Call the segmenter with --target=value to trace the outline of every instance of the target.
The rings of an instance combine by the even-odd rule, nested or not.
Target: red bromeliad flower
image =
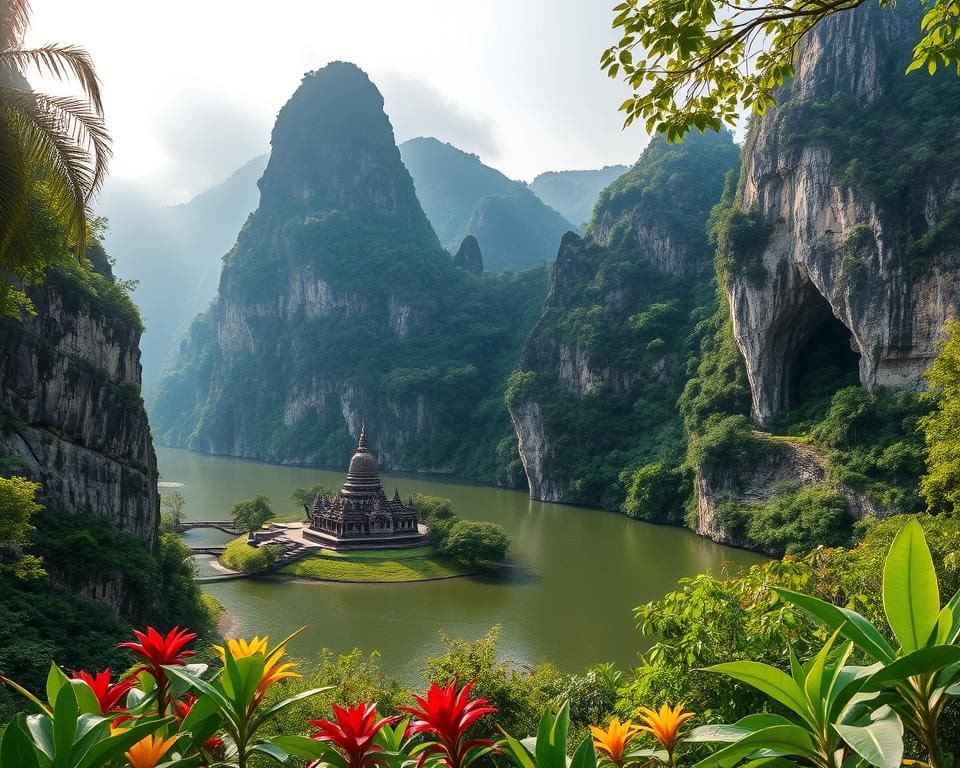
[[[185,665],[185,659],[194,653],[184,649],[186,645],[197,637],[196,633],[175,627],[165,636],[158,632],[153,627],[148,627],[146,633],[134,630],[134,634],[139,642],[122,642],[116,647],[130,649],[145,659],[146,663],[140,668],[150,672],[156,683],[158,712],[161,716],[165,715],[167,678],[162,666]]]
[[[421,767],[428,758],[436,756],[449,768],[466,768],[494,745],[492,741],[485,739],[467,739],[467,732],[482,716],[498,711],[485,698],[469,699],[469,695],[475,681],[471,680],[458,691],[456,679],[442,688],[434,681],[424,696],[413,696],[420,708],[400,707],[417,718],[410,726],[408,734],[424,733],[433,735],[435,739],[420,754],[417,765]]]
[[[126,708],[121,706],[120,702],[129,690],[133,687],[135,680],[133,675],[121,679],[115,683],[111,684],[111,670],[107,668],[92,675],[86,671],[80,670],[72,674],[73,679],[85,682],[91,689],[99,703],[101,714],[106,714],[122,711]]]
[[[198,699],[194,694],[187,692],[182,700],[178,700],[174,699],[172,703],[173,713],[178,723],[181,725]],[[212,751],[222,747],[224,743],[222,738],[218,736],[212,736],[204,742],[203,748],[208,751]]]
[[[184,650],[185,646],[197,637],[196,633],[175,627],[165,636],[158,632],[153,627],[148,627],[146,633],[134,629],[134,634],[139,642],[126,642],[118,644],[117,648],[127,648],[142,656],[146,661],[145,668],[153,674],[155,678],[164,674],[160,668],[164,665],[184,665],[187,657],[193,655],[192,651]]]
[[[372,768],[378,764],[382,747],[373,743],[376,735],[383,726],[392,724],[400,720],[396,716],[377,719],[376,703],[360,702],[353,706],[341,707],[332,704],[335,720],[309,720],[310,724],[319,729],[311,738],[318,740],[329,742],[339,750],[345,759],[348,768]]]

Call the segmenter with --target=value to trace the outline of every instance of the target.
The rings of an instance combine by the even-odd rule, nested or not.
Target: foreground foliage
[[[865,0],[841,0],[812,4],[796,0],[784,3],[753,0],[732,6],[716,1],[678,5],[667,0],[622,2],[615,7],[614,27],[623,35],[619,42],[604,52],[600,63],[611,78],[622,77],[634,92],[621,106],[627,125],[643,119],[648,133],[663,132],[669,141],[678,141],[693,128],[702,131],[736,125],[744,105],[759,115],[775,103],[775,90],[794,75],[796,47],[813,28],[832,15],[857,9]],[[939,67],[960,71],[960,8],[947,0],[937,0],[924,9],[916,47],[905,73],[922,69],[933,75]],[[883,1],[881,7],[894,7],[893,3]]]

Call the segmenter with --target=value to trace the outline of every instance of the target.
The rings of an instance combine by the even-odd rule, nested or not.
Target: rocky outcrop
[[[468,235],[463,240],[457,252],[454,257],[454,265],[474,274],[481,274],[483,271],[483,259],[481,250],[477,239],[472,235]]]
[[[870,132],[918,118],[913,99],[917,88],[960,89],[960,81],[935,81],[917,74],[906,84],[903,73],[916,37],[917,11],[913,6],[892,10],[868,5],[827,19],[801,44],[794,81],[781,93],[779,103],[754,124],[745,147],[738,207],[762,225],[763,236],[750,246],[756,253],[736,252],[735,261],[753,260],[754,270],[732,270],[725,283],[732,314],[734,332],[745,361],[752,392],[754,420],[764,425],[778,412],[796,404],[796,381],[804,350],[823,324],[841,323],[859,360],[859,378],[866,387],[916,387],[934,354],[944,322],[956,316],[960,297],[960,242],[946,235],[960,197],[960,172],[926,158],[912,159],[909,146],[875,148],[881,136],[866,134],[861,138],[831,134],[832,122],[842,122],[831,110],[844,111],[842,133],[850,134],[850,125],[870,126]],[[883,185],[902,183],[889,177],[905,173],[903,164],[912,169],[906,195],[892,201]],[[956,115],[945,123],[946,141],[957,143]]]
[[[49,511],[77,513],[104,518],[122,532],[143,540],[151,550],[156,546],[160,503],[156,487],[157,468],[148,421],[140,396],[140,330],[131,322],[101,307],[58,273],[52,273],[46,285],[27,290],[37,314],[19,320],[0,318],[0,419],[0,455],[16,457],[26,466],[29,476],[41,484],[41,500]],[[132,604],[124,579],[111,577],[102,582],[68,585],[72,589],[108,603],[120,614],[133,619],[143,607]]]
[[[603,191],[585,237],[569,232],[563,236],[552,271],[550,289],[538,322],[524,344],[519,371],[511,382],[508,399],[531,494],[536,499],[619,506],[623,499],[622,472],[638,459],[677,461],[682,445],[663,436],[681,433],[675,405],[685,377],[679,343],[689,329],[690,313],[710,284],[710,250],[704,230],[710,209],[720,199],[724,177],[738,162],[738,151],[729,134],[693,136],[677,149],[655,139],[635,166]]]
[[[695,532],[714,541],[747,548],[753,548],[753,542],[739,538],[724,528],[718,519],[718,510],[721,504],[732,502],[739,505],[761,505],[771,500],[778,488],[784,486],[799,487],[829,483],[834,484],[847,500],[850,515],[858,520],[868,515],[883,517],[896,511],[877,504],[858,490],[832,481],[827,470],[827,458],[816,447],[791,440],[764,438],[761,443],[763,447],[749,467],[726,467],[702,466],[697,469],[695,480],[697,511]]]
[[[496,446],[512,429],[499,390],[547,289],[544,269],[515,276],[480,275],[456,268],[427,221],[397,147],[380,92],[362,71],[350,64],[336,62],[308,75],[277,117],[270,158],[261,181],[261,205],[249,219],[224,263],[217,300],[206,315],[198,317],[162,384],[152,414],[159,441],[204,451],[288,463],[340,466],[350,454],[364,419],[380,466],[389,469],[464,473],[514,485],[523,478],[499,471]]]

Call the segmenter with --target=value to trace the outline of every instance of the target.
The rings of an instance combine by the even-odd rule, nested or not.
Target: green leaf
[[[227,699],[223,692],[215,686],[204,680],[191,674],[188,670],[178,666],[166,666],[162,668],[171,676],[187,681],[197,691],[211,698],[216,705],[220,714],[227,722],[234,731],[238,728],[239,723],[238,719],[239,715],[234,709],[231,701]]]
[[[566,761],[566,742],[569,725],[569,705],[565,703],[554,716],[545,711],[538,729],[535,752],[537,768],[567,768]]]
[[[849,609],[839,607],[815,597],[783,588],[774,587],[773,591],[786,601],[797,606],[813,616],[831,630],[842,628],[841,635],[854,642],[857,647],[871,655],[874,659],[882,661],[893,661],[896,657],[896,653],[881,633],[861,615]]]
[[[508,755],[517,768],[538,768],[531,753],[522,743],[501,729],[504,737],[498,744]]]
[[[691,743],[710,743],[725,742],[732,743],[753,732],[776,725],[793,725],[791,721],[779,715],[773,714],[757,714],[745,717],[733,724],[719,724],[699,726],[694,728],[684,736],[684,741]]]
[[[724,674],[754,687],[790,709],[806,720],[809,716],[809,710],[803,692],[794,680],[777,668],[759,662],[747,661],[737,661],[719,664],[706,668],[706,671],[716,672]]]
[[[307,698],[323,693],[332,689],[332,685],[319,688],[311,689],[302,691],[277,703],[266,709],[258,712],[251,720],[250,725],[250,731],[254,732],[260,727],[288,707]]]
[[[289,754],[304,760],[324,760],[335,749],[328,744],[305,736],[291,735],[282,735],[271,738],[269,742],[275,745]]]
[[[951,645],[935,645],[922,648],[907,655],[887,665],[869,677],[861,690],[866,691],[875,691],[879,690],[888,684],[905,680],[911,677],[935,673],[953,664],[960,662],[960,647]]]
[[[79,713],[79,707],[74,690],[71,685],[63,685],[58,690],[54,707],[53,726],[53,738],[55,753],[58,757],[69,755],[77,729],[77,720]]]
[[[46,680],[46,692],[47,702],[53,707],[61,687],[68,682],[68,677],[59,668],[55,663],[51,662],[50,668]]]
[[[0,768],[38,768],[39,764],[37,753],[30,739],[24,729],[24,716],[20,715],[8,724],[0,741]]]
[[[901,763],[903,755],[903,726],[899,717],[888,707],[882,707],[875,715],[875,720],[864,726],[835,724],[835,728],[847,744],[852,748],[871,765],[880,768],[897,768]]]
[[[256,744],[252,747],[252,751],[257,751],[269,757],[282,764],[286,763],[289,757],[286,751],[270,742],[261,742]]]
[[[909,653],[926,645],[937,622],[940,612],[940,596],[934,564],[920,523],[913,517],[901,528],[890,547],[884,566],[882,591],[884,608],[887,619],[904,652]]]
[[[597,757],[594,744],[592,737],[586,736],[583,740],[575,752],[569,764],[569,768],[597,768]]]
[[[743,759],[749,757],[775,757],[794,756],[806,758],[817,763],[817,754],[809,732],[799,725],[777,725],[751,733],[735,743],[724,748],[695,764],[694,768],[731,768]]]
[[[173,717],[162,719],[150,719],[139,723],[110,737],[96,741],[75,765],[74,768],[102,768],[108,765],[135,743],[157,731],[165,725],[173,721]]]

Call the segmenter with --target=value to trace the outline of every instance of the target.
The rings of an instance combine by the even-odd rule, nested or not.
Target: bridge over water
[[[189,521],[182,521],[178,527],[181,532],[193,529],[208,528],[219,530],[230,535],[238,536],[244,533],[236,529],[233,520],[201,520],[199,521],[191,520]]]

